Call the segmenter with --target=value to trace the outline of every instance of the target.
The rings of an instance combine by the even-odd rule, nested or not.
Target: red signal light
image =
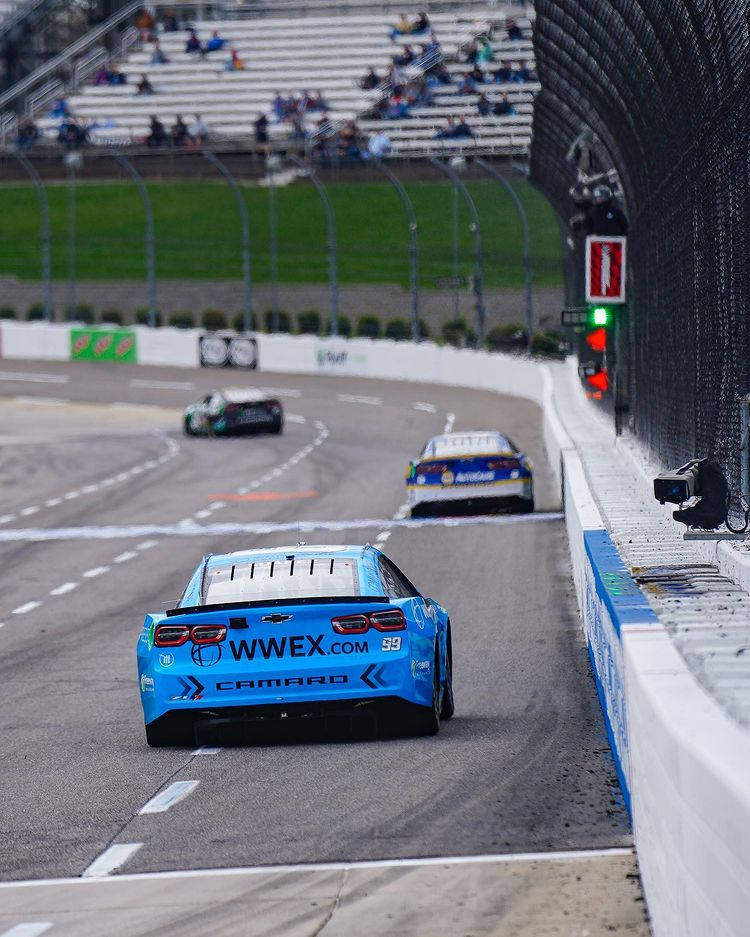
[[[605,327],[600,327],[589,333],[586,337],[586,343],[593,351],[602,353],[606,351],[607,333]]]
[[[601,391],[607,391],[609,388],[609,379],[607,369],[603,369],[600,371],[587,377],[587,383],[596,390]]]

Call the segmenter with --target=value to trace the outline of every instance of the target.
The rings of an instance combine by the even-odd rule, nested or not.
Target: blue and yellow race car
[[[454,432],[434,437],[427,442],[418,460],[409,464],[406,477],[407,501],[414,517],[460,507],[505,509],[514,507],[522,513],[532,512],[534,508],[533,467],[529,458],[505,435],[492,431]]]
[[[338,720],[368,711],[397,730],[433,735],[453,713],[451,625],[445,608],[419,592],[389,558],[372,546],[297,546],[205,556],[195,570],[176,608],[163,613],[147,614],[137,645],[138,676],[148,744],[152,746],[192,745],[199,729],[227,723],[289,719]]]

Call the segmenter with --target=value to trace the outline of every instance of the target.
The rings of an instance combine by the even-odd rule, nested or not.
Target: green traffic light
[[[594,326],[603,326],[605,327],[609,325],[610,315],[610,311],[605,307],[595,307],[592,311],[592,322]]]

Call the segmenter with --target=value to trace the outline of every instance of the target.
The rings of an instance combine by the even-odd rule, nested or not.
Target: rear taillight
[[[187,626],[165,625],[160,625],[155,629],[154,640],[154,644],[161,647],[174,646],[179,646],[187,642],[190,636],[190,630]]]
[[[427,462],[425,463],[418,463],[415,468],[415,473],[424,475],[433,474],[441,474],[449,468],[448,463]]]
[[[380,631],[397,631],[406,629],[406,622],[403,613],[400,609],[390,609],[385,611],[337,617],[331,620],[334,631],[340,634],[363,634],[371,628]]]
[[[514,458],[504,458],[502,459],[492,460],[487,463],[489,469],[493,470],[514,469],[519,468],[519,461]]]
[[[369,614],[370,625],[377,630],[382,631],[393,631],[404,630],[406,627],[405,617],[400,609],[391,610]]]
[[[361,634],[366,632],[370,625],[369,620],[367,615],[352,615],[333,618],[331,621],[334,631],[340,634]]]
[[[223,640],[226,636],[226,626],[222,625],[198,625],[191,628],[191,637],[194,644],[206,644],[217,643]]]

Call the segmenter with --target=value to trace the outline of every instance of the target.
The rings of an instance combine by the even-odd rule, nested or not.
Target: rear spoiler
[[[289,599],[277,599],[248,602],[236,602],[175,608],[166,611],[166,615],[170,617],[216,611],[276,607],[315,605],[350,604],[389,604],[392,600],[389,596],[370,596],[308,597]]]

